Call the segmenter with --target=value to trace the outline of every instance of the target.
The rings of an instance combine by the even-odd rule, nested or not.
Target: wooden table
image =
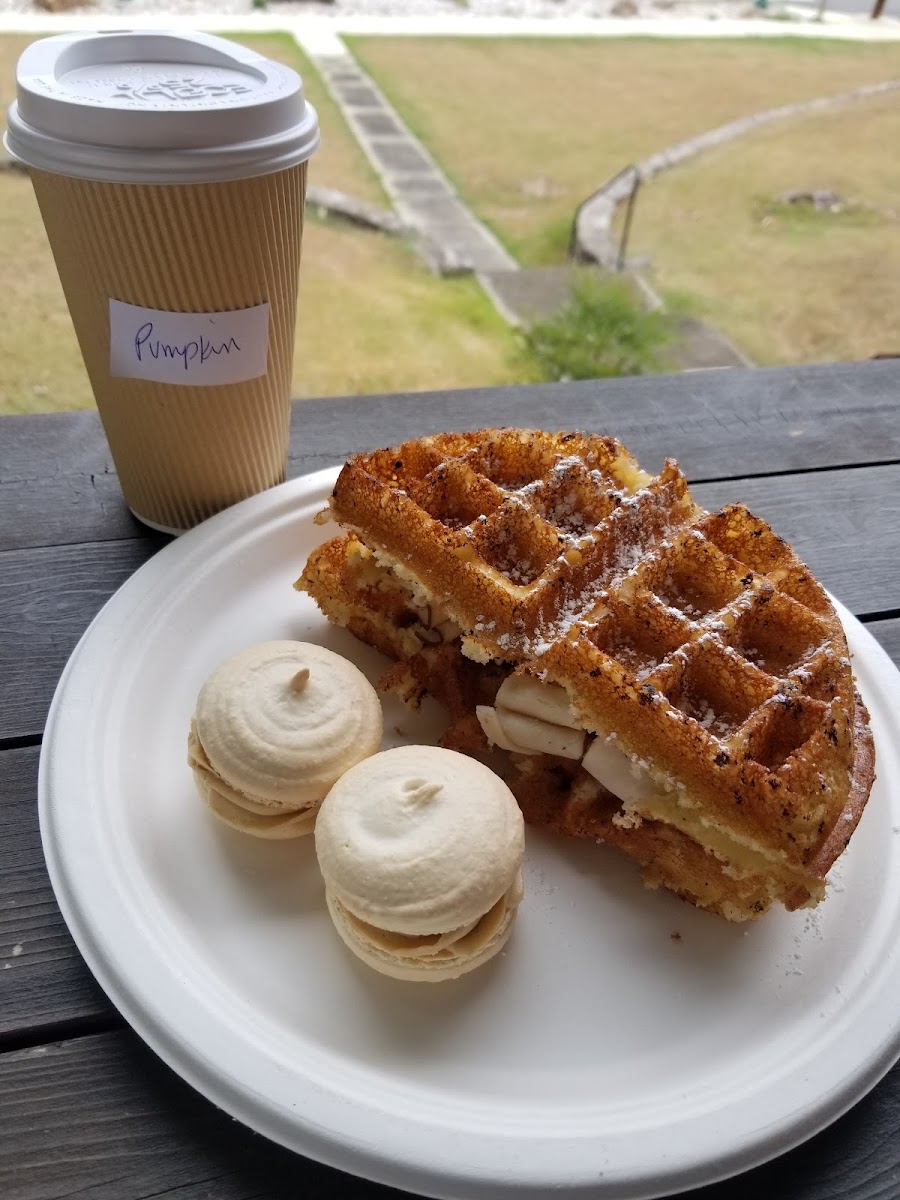
[[[97,1200],[254,1200],[338,1195],[371,1198],[398,1194],[299,1158],[242,1128],[182,1083],[132,1034],[90,977],[56,908],[43,863],[36,810],[37,763],[47,709],[63,665],[91,618],[122,582],[168,540],[134,522],[121,499],[100,425],[92,412],[0,419],[0,1195],[7,1200],[42,1200],[63,1196]],[[850,607],[900,664],[900,361],[789,369],[695,373],[665,378],[310,401],[295,405],[289,473],[293,476],[342,461],[349,453],[442,429],[504,424],[590,429],[617,434],[651,470],[669,453],[681,462],[705,507],[743,499],[790,539],[826,586]],[[802,1147],[740,1178],[690,1194],[696,1200],[744,1200],[769,1195],[785,1200],[896,1200],[900,1193],[900,1066],[844,1118]]]

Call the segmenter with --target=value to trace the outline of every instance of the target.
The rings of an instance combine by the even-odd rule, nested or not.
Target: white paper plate
[[[335,479],[328,471],[289,483],[222,513],[161,551],[122,587],[92,623],[63,673],[48,721],[40,767],[40,829],[60,908],[85,959],[123,1016],[172,1068],[227,1112],[286,1147],[351,1172],[432,1196],[480,1200],[532,1196],[646,1198],[697,1186],[753,1166],[804,1140],[840,1115],[883,1075],[900,1053],[900,762],[896,746],[900,679],[886,655],[850,614],[843,614],[878,746],[878,780],[851,849],[837,867],[827,902],[816,912],[774,912],[752,927],[733,926],[640,885],[634,868],[608,848],[528,833],[525,899],[507,952],[474,975],[436,987],[388,981],[351,957],[329,925],[311,839],[287,845],[256,842],[225,829],[200,805],[184,758],[188,723],[201,682],[227,656],[250,643],[276,638],[315,640],[349,656],[375,679],[385,660],[327,622],[292,585],[313,545],[335,531],[312,524]],[[419,716],[388,707],[386,744],[434,740],[442,726],[436,708]]]

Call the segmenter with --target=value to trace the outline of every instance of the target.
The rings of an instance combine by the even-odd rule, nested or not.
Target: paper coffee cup
[[[183,531],[216,511],[284,479],[307,161],[318,143],[318,120],[296,72],[222,39],[196,34],[115,33],[45,39],[28,48],[18,63],[18,98],[9,111],[6,147],[28,167],[126,502],[140,520],[169,532]]]

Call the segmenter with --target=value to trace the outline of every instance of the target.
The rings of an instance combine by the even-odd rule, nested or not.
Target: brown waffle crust
[[[659,475],[647,475],[615,438],[527,430],[483,430],[475,433],[438,435],[350,459],[341,472],[330,504],[331,515],[350,532],[313,552],[297,585],[310,593],[328,617],[396,660],[382,684],[414,704],[428,691],[444,703],[453,719],[444,743],[479,755],[488,747],[474,714],[476,704],[490,704],[504,675],[517,670],[563,686],[584,729],[607,738],[647,770],[673,801],[673,821],[629,813],[577,763],[541,755],[515,756],[508,773],[527,820],[562,833],[600,838],[618,846],[641,864],[646,879],[733,919],[753,918],[778,899],[789,908],[818,902],[825,875],[856,826],[874,779],[874,756],[867,715],[855,689],[843,628],[826,593],[783,539],[739,504],[709,514],[697,506],[676,463],[668,459]],[[735,860],[709,846],[705,831],[726,836],[739,853]]]

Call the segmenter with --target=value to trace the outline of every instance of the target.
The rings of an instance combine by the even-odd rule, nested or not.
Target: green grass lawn
[[[653,280],[657,287],[689,294],[705,313],[761,364],[857,359],[900,350],[900,160],[894,148],[900,145],[900,93],[889,93],[840,109],[773,126],[708,153],[653,180],[639,193],[630,252],[651,259]],[[777,203],[784,192],[828,190],[843,198],[845,206],[836,213]]]
[[[631,40],[385,38],[349,38],[354,54],[441,163],[468,202],[524,264],[554,263],[563,259],[576,207],[619,169],[677,141],[743,115],[900,76],[900,44],[869,44],[801,39],[689,40],[635,39]]]
[[[305,226],[293,387],[296,396],[403,391],[512,382],[518,375],[513,360],[516,339],[472,279],[442,280],[431,275],[403,241],[321,219],[311,209]],[[29,180],[17,171],[0,171],[0,289],[17,320],[0,325],[0,413],[39,411],[92,407],[93,399]],[[388,205],[379,182],[315,72],[288,36],[268,35],[239,38],[266,55],[294,66],[303,76],[307,94],[319,112],[323,141],[310,166],[310,183],[336,188],[377,204]],[[0,36],[0,101],[5,109],[14,94],[15,62],[30,39]]]

